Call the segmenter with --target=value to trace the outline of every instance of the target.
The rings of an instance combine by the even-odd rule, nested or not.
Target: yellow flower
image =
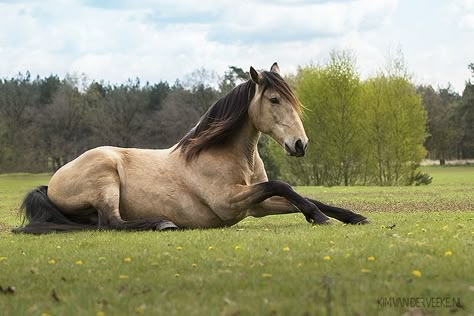
[[[176,272],[175,277],[179,278],[177,277],[180,277],[180,275],[181,274],[177,273]]]
[[[287,246],[286,246],[282,248],[284,252],[285,251],[289,251],[291,249]]]
[[[0,262],[4,261],[8,258],[3,256],[1,257],[0,258]]]
[[[105,316],[105,313],[102,311],[100,311],[96,313],[96,316]]]
[[[453,252],[452,254],[452,251],[449,250],[445,252],[444,255],[445,256],[452,256]]]
[[[130,257],[126,257],[125,259],[124,257],[124,262],[127,262],[128,263],[132,261],[132,258]]]
[[[179,251],[183,249],[181,246],[177,246],[176,249],[177,250]]]
[[[362,268],[361,271],[363,273],[369,273],[371,270],[370,269]]]
[[[212,246],[209,246],[208,249],[209,250],[213,250],[216,249]]]
[[[101,261],[105,260],[107,258],[103,257],[99,257],[98,260]]]
[[[327,261],[331,260],[331,257],[328,255],[327,255],[323,257],[323,260]]]
[[[426,232],[426,229],[422,228],[421,230],[422,232]]]
[[[74,263],[77,265],[83,265],[83,261],[82,260],[78,260]]]
[[[413,235],[413,232],[409,232],[408,231],[407,236]]]
[[[145,311],[146,307],[146,306],[147,305],[143,304],[139,306],[138,305],[135,309],[135,312],[141,314]]]
[[[414,275],[414,276],[419,278],[419,277],[423,276],[422,275],[421,271],[417,270],[412,270],[412,275]]]
[[[366,259],[369,261],[375,261],[375,257],[374,256],[370,256]]]
[[[394,244],[392,243],[390,243],[389,248],[393,248],[394,246]]]
[[[197,264],[196,263],[192,263],[192,267],[197,267]]]
[[[130,277],[127,275],[119,275],[119,279],[127,279]]]
[[[50,314],[46,312],[44,312],[40,314],[42,315],[40,316],[50,316]]]
[[[272,277],[272,274],[268,273],[262,273],[262,277],[267,278]]]
[[[240,245],[236,245],[234,249],[236,250],[240,250],[241,248],[241,246]]]
[[[53,264],[57,264],[56,263],[55,259],[50,259],[49,261],[48,259],[48,264],[55,265]]]

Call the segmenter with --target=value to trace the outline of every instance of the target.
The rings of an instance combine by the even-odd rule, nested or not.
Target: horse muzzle
[[[300,140],[302,139],[298,139],[292,146],[288,145],[289,144],[285,142],[285,150],[287,154],[291,156],[300,157],[304,156],[307,148],[308,142],[304,143]]]

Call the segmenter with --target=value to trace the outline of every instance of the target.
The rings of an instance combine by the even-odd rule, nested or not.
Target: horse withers
[[[330,216],[345,223],[356,224],[368,223],[366,217],[348,210],[327,205],[313,199],[302,197],[286,183],[274,180],[269,181],[262,161],[257,150],[258,140],[263,132],[279,143],[288,155],[299,157],[304,156],[308,142],[300,117],[301,105],[294,93],[280,75],[279,67],[275,62],[269,71],[258,72],[251,66],[249,80],[239,85],[212,105],[195,126],[175,145],[168,149],[157,150],[107,147],[100,147],[87,151],[58,170],[51,179],[49,185],[36,188],[26,196],[22,206],[27,225],[17,228],[13,232],[39,234],[51,232],[98,229],[137,230],[160,230],[184,228],[214,228],[234,225],[248,216],[260,217],[270,215],[302,212],[308,222],[316,224],[327,224]]]

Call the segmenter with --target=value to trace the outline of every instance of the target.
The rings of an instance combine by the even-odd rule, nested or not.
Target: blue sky
[[[403,51],[408,68],[415,82],[445,87],[449,82],[461,93],[466,80],[471,77],[466,65],[474,60],[474,0],[428,1],[388,0],[368,1],[283,0],[271,1],[257,0],[239,1],[221,0],[217,1],[203,0],[146,0],[142,1],[122,0],[41,0],[19,1],[0,0],[0,78],[28,70],[33,74],[47,75],[52,73],[63,76],[67,73],[85,73],[89,79],[102,80],[118,83],[137,77],[150,82],[165,80],[172,82],[177,78],[183,79],[194,70],[202,67],[221,75],[230,64],[246,68],[252,65],[258,68],[267,68],[276,60],[284,73],[294,73],[298,66],[325,62],[332,50],[351,49],[357,58],[358,69],[364,79],[385,66],[388,56],[399,48]]]

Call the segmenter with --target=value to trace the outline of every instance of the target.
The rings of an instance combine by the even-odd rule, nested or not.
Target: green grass
[[[158,233],[88,232],[39,236],[13,235],[8,230],[20,223],[16,211],[24,194],[34,186],[47,183],[49,175],[0,175],[0,286],[16,286],[15,294],[0,294],[1,315],[96,315],[99,311],[107,315],[156,314],[171,315],[400,315],[409,308],[380,307],[377,300],[381,297],[448,297],[462,300],[463,308],[418,308],[436,315],[459,314],[474,314],[474,167],[437,167],[424,169],[434,177],[432,185],[420,187],[332,187],[300,187],[300,192],[324,201],[351,208],[368,216],[373,224],[362,226],[347,226],[340,223],[321,227],[307,224],[302,215],[289,215],[245,220],[232,228]],[[414,269],[422,273],[420,277],[413,275]]]

